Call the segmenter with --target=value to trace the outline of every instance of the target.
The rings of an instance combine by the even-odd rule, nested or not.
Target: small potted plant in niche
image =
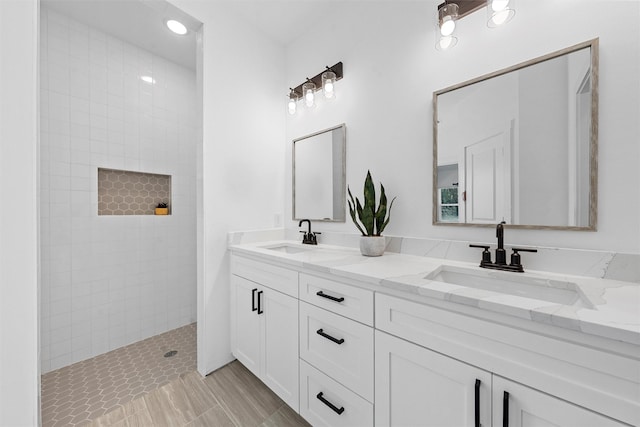
[[[155,209],[155,215],[168,215],[168,204],[165,202],[160,202]]]
[[[386,244],[385,239],[381,234],[387,225],[390,219],[390,213],[395,197],[391,201],[387,208],[387,198],[385,192],[384,185],[380,184],[381,189],[379,203],[378,207],[376,208],[375,188],[371,176],[368,170],[364,185],[364,206],[356,196],[355,201],[348,187],[349,200],[348,201],[351,218],[358,229],[362,234],[360,242],[360,249],[362,254],[366,256],[381,256],[384,252]]]

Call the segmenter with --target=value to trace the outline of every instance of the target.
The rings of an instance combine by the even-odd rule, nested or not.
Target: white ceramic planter
[[[386,241],[384,236],[361,236],[360,241],[360,250],[362,255],[374,257],[383,255],[386,245]]]

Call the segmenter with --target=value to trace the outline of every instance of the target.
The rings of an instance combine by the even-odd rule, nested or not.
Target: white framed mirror
[[[502,221],[516,228],[553,229],[595,231],[597,216],[598,71],[598,38],[435,92],[433,96],[434,115],[433,178],[433,223],[437,225],[492,226]]]
[[[345,123],[337,126],[308,135],[293,140],[293,198],[293,220],[307,219],[318,221],[344,222],[346,218],[345,204],[346,196],[345,192],[346,182],[346,128]]]

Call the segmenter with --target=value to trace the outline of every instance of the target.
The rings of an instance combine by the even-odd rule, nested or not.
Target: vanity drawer
[[[302,273],[299,279],[300,299],[309,303],[363,323],[373,327],[373,293],[372,291],[351,286],[346,284]]]
[[[374,375],[373,342],[374,332],[372,328],[306,303],[301,302],[299,307],[300,325],[300,357],[323,372],[369,401],[373,401],[373,381]]]
[[[373,427],[373,405],[305,362],[300,360],[300,415],[314,426],[323,426],[338,427],[342,426],[357,427]]]
[[[249,280],[271,288],[296,298],[298,297],[298,273],[294,271],[238,256],[232,254],[231,263],[231,273]]]

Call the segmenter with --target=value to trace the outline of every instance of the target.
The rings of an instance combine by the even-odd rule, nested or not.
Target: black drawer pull
[[[503,427],[508,427],[509,425],[509,393],[505,391],[504,390],[503,401]]]
[[[323,329],[319,329],[318,331],[317,329],[317,334],[322,336],[334,342],[339,345],[343,344],[345,342],[344,338],[338,339],[335,338],[323,332]]]
[[[258,314],[262,314],[263,313],[262,306],[262,299],[261,297],[263,293],[263,291],[259,291],[257,294],[257,298],[258,302],[257,307]]]
[[[319,392],[316,397],[327,406],[339,415],[340,415],[344,412],[345,408],[343,407],[338,408],[323,397],[323,392]]]
[[[252,291],[252,311],[256,311],[257,310],[256,303],[256,294],[257,288],[254,288]]]
[[[475,427],[480,427],[480,388],[481,382],[478,378],[475,381]]]
[[[316,295],[324,298],[329,299],[336,302],[342,302],[346,299],[343,297],[336,297],[323,293],[323,291],[318,291],[316,294]]]

